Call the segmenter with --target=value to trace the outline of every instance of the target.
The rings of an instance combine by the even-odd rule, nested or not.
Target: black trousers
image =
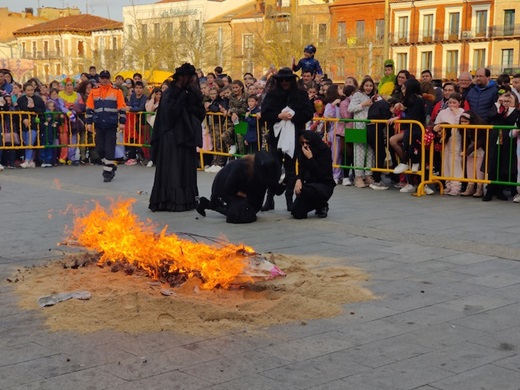
[[[115,159],[115,151],[117,135],[117,131],[118,125],[97,125],[97,123],[95,127],[96,131],[95,141],[96,147],[96,151],[99,155],[99,158],[103,159],[104,158],[111,161]]]
[[[302,219],[307,218],[307,215],[310,211],[319,209],[329,205],[324,198],[322,191],[320,191],[320,185],[314,184],[310,185],[304,184],[299,195],[295,199],[291,213],[295,219]]]

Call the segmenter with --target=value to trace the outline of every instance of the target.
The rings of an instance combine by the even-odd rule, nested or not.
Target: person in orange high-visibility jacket
[[[92,124],[95,124],[95,137],[96,149],[104,165],[103,170],[103,177],[105,182],[109,182],[114,178],[117,167],[115,160],[115,151],[117,135],[117,131],[124,131],[126,120],[126,104],[123,95],[122,90],[111,84],[109,71],[104,70],[99,73],[99,86],[92,89],[87,99],[85,120],[87,125],[87,131],[92,131]]]

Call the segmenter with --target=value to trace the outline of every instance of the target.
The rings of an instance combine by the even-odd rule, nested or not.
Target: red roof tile
[[[44,23],[42,23],[17,30],[12,34],[16,35],[40,33],[53,32],[90,32],[102,30],[118,29],[123,27],[123,23],[117,21],[96,16],[88,14],[83,14],[79,15],[73,15],[60,18]]]

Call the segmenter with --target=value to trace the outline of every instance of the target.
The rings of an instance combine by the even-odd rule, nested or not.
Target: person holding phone
[[[332,195],[336,184],[333,178],[332,171],[332,157],[330,148],[322,140],[319,135],[311,131],[304,131],[299,138],[299,145],[301,152],[298,156],[299,171],[296,181],[294,189],[296,196],[291,213],[295,219],[305,219],[310,211],[315,210],[315,215],[319,218],[326,218],[329,210],[328,201]]]

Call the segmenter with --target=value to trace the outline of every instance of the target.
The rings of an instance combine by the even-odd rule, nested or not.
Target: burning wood
[[[166,225],[159,234],[155,234],[155,227],[150,220],[143,222],[131,211],[135,199],[113,201],[108,211],[96,203],[94,210],[84,216],[76,216],[70,237],[64,244],[81,246],[99,253],[98,266],[111,265],[114,272],[121,269],[130,274],[137,270],[144,270],[152,279],[165,281],[175,287],[196,276],[202,281],[201,288],[210,289],[217,287],[228,288],[233,285],[271,279],[285,275],[280,269],[255,252],[251,247],[220,242],[211,244],[181,239],[176,234],[166,234]],[[191,235],[192,239],[199,236]]]

